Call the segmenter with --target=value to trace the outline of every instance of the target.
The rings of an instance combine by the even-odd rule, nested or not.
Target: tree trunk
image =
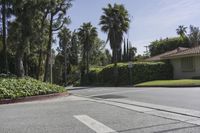
[[[83,52],[82,62],[81,67],[81,83],[82,85],[85,84],[85,72],[86,62],[85,64],[86,60],[85,62],[86,58],[85,60],[86,56],[85,49]]]
[[[18,77],[23,77],[24,75],[24,71],[23,60],[24,52],[22,48],[20,47],[19,46],[16,54],[16,73]]]
[[[116,48],[113,50],[113,54],[114,66],[114,81],[116,83],[114,83],[116,87],[118,84],[118,74],[117,61],[117,54],[118,52]]]
[[[6,0],[2,0],[2,20],[3,34],[3,41],[2,39],[3,43],[3,58],[4,62],[3,66],[4,68],[3,69],[5,70],[2,70],[6,73],[8,73],[8,67],[7,52],[7,48],[6,33]]]
[[[49,67],[51,55],[51,50],[52,36],[52,27],[53,19],[53,15],[51,14],[50,24],[49,29],[49,39],[47,49],[47,53],[45,65],[45,69],[44,82],[47,82],[48,78],[49,71]]]
[[[38,81],[40,78],[40,72],[42,61],[42,47],[39,51],[38,65],[37,70],[37,74],[36,77]]]
[[[87,62],[86,60],[87,65],[86,63],[87,70],[86,68],[87,72],[87,76],[89,72],[89,52],[87,52],[87,58],[86,56]]]
[[[39,54],[38,63],[37,70],[36,79],[39,80],[40,79],[41,69],[42,63],[43,49],[43,43],[40,38],[40,45]],[[41,32],[39,33],[40,37],[43,37],[44,29],[45,22],[44,24],[46,16],[45,14],[42,20],[42,23],[40,28]]]
[[[87,55],[86,60],[87,60],[86,63],[87,63],[86,65],[87,69],[86,67],[87,74],[87,78],[86,81],[87,79],[87,84],[89,84],[89,52],[87,50],[87,54],[86,57]]]
[[[112,50],[112,52],[111,63],[114,63],[114,50]]]
[[[24,65],[25,75],[28,76],[28,64],[27,53],[24,53]]]
[[[25,28],[23,27],[24,29],[22,31],[22,35],[21,42],[17,45],[16,60],[16,73],[18,77],[24,77],[25,74],[23,61],[25,49],[27,46],[28,41],[28,37],[26,35],[24,31],[25,31]]]
[[[66,46],[65,44],[64,51],[64,81],[65,87],[67,84],[67,55],[66,50]]]

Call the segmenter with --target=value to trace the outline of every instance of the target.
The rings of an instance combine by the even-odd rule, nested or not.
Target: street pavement
[[[148,88],[143,88],[123,87],[88,87],[88,89],[84,88],[72,88],[76,90],[69,91],[72,93],[78,95],[90,97],[98,97],[102,98],[111,97],[120,97],[124,99],[127,99],[137,101],[150,103],[162,105],[177,107],[190,109],[199,110],[200,110],[200,87],[187,88],[189,87],[180,88],[176,87],[177,88],[164,88],[160,87]]]
[[[0,105],[0,133],[96,133],[169,133],[173,132],[178,133],[200,133],[200,106],[198,94],[200,93],[200,88],[142,88],[120,87],[117,88],[113,87],[94,87],[86,88],[72,88],[70,91],[73,95],[65,97],[61,97],[42,101],[38,101],[5,105]],[[172,102],[174,103],[167,103]]]

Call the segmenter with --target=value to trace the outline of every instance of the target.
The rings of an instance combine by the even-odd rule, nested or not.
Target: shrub
[[[139,83],[148,81],[157,80],[172,79],[173,77],[173,66],[172,68],[171,64],[162,62],[144,62],[142,63],[136,63],[134,64],[133,73],[133,82],[135,83]]]
[[[172,79],[173,77],[173,70],[172,66],[168,63],[160,62],[141,62],[137,63],[134,63],[134,65],[131,71],[132,71],[132,81],[130,81],[130,70],[127,63],[119,63],[117,67],[118,71],[118,85],[129,85],[130,83],[131,82],[135,84],[147,81],[157,80],[168,79]],[[96,69],[91,70],[89,74],[89,78],[90,84],[94,84],[113,85],[114,83],[114,75],[113,77],[114,69],[114,65],[112,64],[100,69],[96,70]]]
[[[55,85],[54,85],[47,83],[42,82],[31,78],[25,77],[27,78],[4,77],[5,78],[0,77],[0,99],[14,99],[22,97],[31,96],[47,94],[58,93],[67,91],[65,89],[65,88]]]
[[[89,73],[88,76],[88,82],[90,83],[94,83],[98,81],[99,81],[99,72],[103,71],[102,70],[102,68],[96,67],[92,68],[91,68]]]

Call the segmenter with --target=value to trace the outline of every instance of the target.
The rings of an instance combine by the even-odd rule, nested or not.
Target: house
[[[184,48],[180,47],[174,50],[170,51],[167,52],[153,57],[148,58],[146,61],[160,61],[169,60],[171,63],[174,69],[174,79],[178,79],[195,78],[200,77],[200,46],[196,46],[198,47],[188,48]]]

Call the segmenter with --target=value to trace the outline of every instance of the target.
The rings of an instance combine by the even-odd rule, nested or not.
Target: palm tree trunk
[[[87,52],[87,59],[86,57],[87,61],[86,60],[87,64],[86,63],[87,67],[86,65],[87,69],[87,76],[89,72],[89,52]]]
[[[86,66],[87,68],[86,67],[87,73],[87,83],[89,83],[89,74],[88,76],[89,72],[89,52],[87,50],[87,58],[86,56],[87,61],[85,62],[87,62]]]
[[[86,53],[84,49],[83,52],[82,62],[81,69],[81,84],[85,84],[85,76],[86,72],[85,74],[86,64]]]
[[[117,61],[117,50],[116,47],[113,51],[113,55],[114,65],[114,83],[116,87],[118,84],[118,74]]]
[[[45,83],[48,79],[49,70],[49,66],[51,54],[51,50],[52,36],[52,27],[53,19],[53,15],[51,14],[50,24],[49,29],[49,39],[47,49],[47,55],[45,65],[45,70],[44,81]]]
[[[2,39],[3,43],[3,54],[4,58],[3,56],[4,64],[4,70],[2,70],[6,73],[8,73],[8,67],[7,52],[7,48],[6,33],[6,1],[4,0],[2,0],[2,20],[3,34],[3,41]]]

